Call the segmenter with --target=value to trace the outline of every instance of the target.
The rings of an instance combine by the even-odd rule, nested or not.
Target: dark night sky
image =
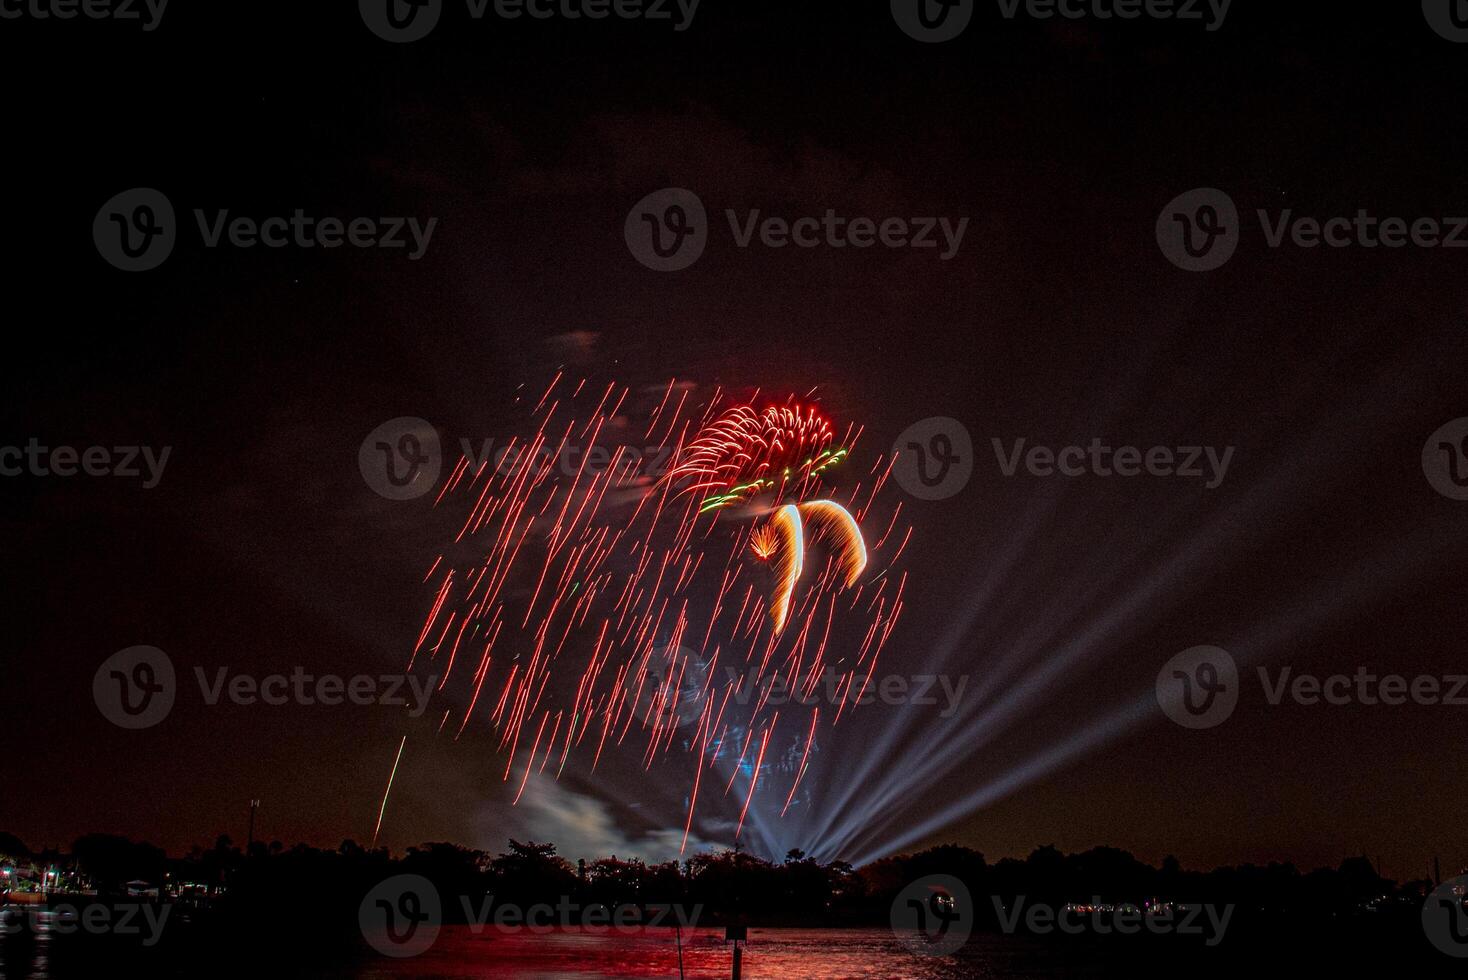
[[[870,450],[930,415],[963,420],[978,447],[973,481],[949,501],[911,501],[913,602],[885,657],[887,670],[1002,675],[996,711],[1067,642],[1086,644],[981,743],[934,739],[917,709],[875,707],[853,719],[848,752],[893,726],[902,733],[881,774],[942,751],[953,763],[889,814],[901,823],[1013,774],[1117,708],[1150,697],[1156,671],[1178,650],[1213,642],[1252,662],[1311,672],[1460,672],[1467,505],[1434,493],[1419,463],[1427,434],[1467,412],[1463,254],[1451,250],[1267,249],[1251,216],[1257,207],[1316,215],[1468,216],[1461,88],[1468,52],[1428,30],[1415,3],[1342,14],[1339,5],[1236,3],[1220,32],[1185,24],[1005,22],[986,5],[962,39],[924,47],[897,30],[885,4],[705,1],[689,31],[640,22],[467,22],[459,6],[426,41],[394,47],[368,34],[352,5],[179,4],[153,33],[113,23],[0,21],[0,78],[5,79],[7,368],[0,445],[171,445],[174,453],[156,490],[118,479],[0,478],[0,590],[5,607],[0,825],[37,847],[98,829],[178,848],[243,831],[246,800],[262,797],[262,836],[327,844],[368,837],[404,719],[389,709],[203,706],[195,688],[156,729],[121,733],[93,705],[90,678],[104,658],[135,643],[162,647],[180,667],[351,673],[400,671],[424,611],[422,569],[435,544],[426,505],[383,501],[358,474],[357,446],[378,423],[404,414],[433,420],[449,438],[500,436],[506,392],[544,384],[564,358],[564,334],[595,333],[595,371],[641,385],[671,378],[795,393],[820,385],[832,413],[867,425]],[[1468,861],[1458,826],[1468,783],[1461,743],[1468,707],[1270,707],[1254,685],[1226,725],[1189,733],[1152,710],[936,833],[998,856],[1108,844],[1193,867],[1277,859],[1313,867],[1366,851],[1398,878]],[[204,249],[190,223],[162,268],[129,276],[99,258],[89,228],[102,201],[136,185],[160,188],[185,218],[195,206],[241,214],[436,215],[439,227],[422,261],[376,250]],[[490,745],[423,740],[397,786],[382,840],[395,848],[435,838],[498,849],[510,831],[554,838],[559,825],[507,810]],[[955,260],[888,251],[735,249],[722,220],[725,207],[801,216],[831,207],[847,215],[967,215],[969,236]],[[1236,447],[1228,481],[1210,492],[1189,481],[1003,478],[988,440]],[[1199,185],[1226,188],[1246,215],[1245,243],[1221,271],[1188,275],[1159,253],[1153,224],[1166,201]],[[621,233],[632,204],[666,185],[695,189],[716,220],[709,252],[687,272],[660,275],[633,261]],[[624,806],[637,787],[568,781],[581,798],[616,800],[615,833],[642,833]],[[945,656],[939,643],[965,615],[974,621]]]

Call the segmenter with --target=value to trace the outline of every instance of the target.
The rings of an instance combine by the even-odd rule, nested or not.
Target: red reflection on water
[[[591,980],[597,978],[679,977],[678,941],[674,929],[593,927],[573,929],[515,929],[489,925],[479,928],[464,926],[445,927],[427,954],[401,961],[375,960],[357,974],[358,980],[389,980],[406,977],[432,977],[447,980],[499,980],[510,977],[543,980]],[[960,963],[951,958],[921,956],[904,948],[888,930],[831,930],[751,929],[743,958],[743,977],[749,980],[768,978],[808,978],[812,980],[848,980],[862,978],[918,980],[986,975],[975,963]],[[689,980],[728,980],[733,950],[723,942],[723,929],[683,930],[683,975]]]

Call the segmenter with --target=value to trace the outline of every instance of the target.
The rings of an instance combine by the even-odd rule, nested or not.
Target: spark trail
[[[407,736],[403,736],[397,753],[383,797],[374,831],[372,842],[372,849],[376,848],[388,799],[404,749]]]

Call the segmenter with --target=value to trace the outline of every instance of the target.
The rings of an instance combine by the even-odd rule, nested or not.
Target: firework
[[[397,754],[395,758],[379,811],[372,839],[372,849],[376,848],[387,803],[406,742],[406,736],[403,736]]]
[[[736,504],[767,490],[797,496],[814,484],[821,473],[845,459],[848,450],[831,446],[835,435],[829,421],[814,408],[790,404],[757,412],[747,404],[731,408],[702,430],[691,441],[666,479],[684,483],[679,492],[706,494],[699,509],[702,513]]]
[[[805,527],[815,528],[816,540],[826,540],[837,548],[845,574],[845,586],[849,588],[857,583],[867,564],[865,540],[855,519],[847,509],[829,499],[798,504],[789,504],[779,507],[771,521],[752,532],[749,546],[760,561],[778,561],[778,582],[771,609],[774,633],[779,634],[785,627],[795,589],[803,571],[806,546]]]
[[[424,656],[443,666],[439,690],[453,682],[466,693],[455,736],[472,724],[492,730],[506,759],[502,779],[515,781],[517,801],[532,771],[561,773],[574,757],[595,770],[605,752],[637,747],[645,770],[669,753],[684,753],[693,764],[684,839],[692,828],[705,770],[728,771],[725,793],[745,774],[740,830],[757,790],[775,792],[788,810],[810,762],[823,717],[834,725],[841,715],[795,706],[776,711],[767,703],[776,684],[808,695],[833,672],[842,706],[863,693],[902,609],[905,574],[889,574],[906,541],[885,554],[902,507],[872,516],[892,464],[885,456],[838,498],[830,479],[849,461],[859,430],[838,442],[833,424],[815,405],[798,403],[724,406],[720,393],[692,406],[689,387],[670,382],[648,420],[643,438],[673,446],[672,465],[661,479],[644,472],[623,407],[633,392],[623,385],[573,385],[559,374],[534,406],[529,433],[512,441],[494,462],[459,459],[435,504],[464,508],[453,545],[436,556],[426,578],[432,597],[409,664]],[[860,526],[869,519],[884,532],[869,550]],[[721,682],[714,670],[720,662],[746,671]],[[884,556],[881,573],[865,575],[873,554]],[[572,445],[581,448],[579,465],[563,466]]]
[[[779,508],[769,523],[753,533],[750,547],[761,560],[774,560],[778,555],[777,586],[771,609],[772,627],[776,635],[783,631],[787,622],[796,586],[802,574],[804,565],[804,530],[799,508],[791,503]]]

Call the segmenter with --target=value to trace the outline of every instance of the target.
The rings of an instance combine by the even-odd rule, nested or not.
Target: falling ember
[[[407,736],[403,736],[394,762],[380,808],[372,840],[372,848],[375,849],[377,844],[388,798],[402,755]]]
[[[862,481],[839,495],[832,481],[861,433],[848,428],[842,439],[821,409],[791,399],[783,404],[722,406],[719,392],[700,404],[691,387],[670,382],[643,424],[624,415],[632,388],[557,376],[532,412],[532,425],[493,460],[459,460],[436,507],[463,503],[452,545],[437,551],[425,580],[431,596],[411,662],[425,658],[466,691],[454,738],[472,726],[490,731],[507,759],[500,776],[523,795],[532,769],[559,775],[578,758],[591,773],[606,753],[631,749],[643,770],[676,751],[692,761],[683,844],[693,828],[703,768],[725,771],[728,788],[742,777],[741,830],[758,791],[780,814],[795,804],[822,724],[835,725],[842,711],[771,710],[768,701],[776,683],[810,693],[824,674],[851,698],[865,690],[900,613],[905,576],[888,574],[906,536],[890,534],[901,508],[878,499],[893,461],[878,456]],[[673,447],[671,467],[659,480],[642,471],[635,440],[644,436]],[[883,540],[869,550],[860,526],[870,516]],[[716,663],[749,668],[715,673]],[[886,563],[868,577],[872,560]]]

